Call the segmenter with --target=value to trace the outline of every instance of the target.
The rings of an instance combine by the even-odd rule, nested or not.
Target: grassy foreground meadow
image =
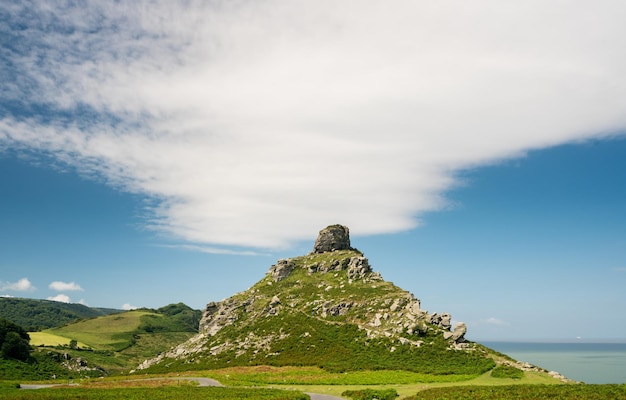
[[[208,399],[223,400],[256,399],[261,400],[306,400],[310,397],[299,392],[285,390],[267,389],[208,387],[196,387],[184,385],[182,386],[167,386],[159,387],[156,391],[154,387],[132,388],[57,388],[30,390],[8,389],[0,390],[0,399],[35,400],[43,399],[56,400],[79,400],[90,399],[113,400],[169,400],[173,399],[202,400]]]

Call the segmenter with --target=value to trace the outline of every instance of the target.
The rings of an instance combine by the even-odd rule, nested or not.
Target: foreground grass
[[[405,399],[406,400],[464,400],[468,399],[511,400],[542,400],[546,399],[557,400],[607,400],[626,399],[626,385],[592,385],[580,384],[578,385],[519,385],[497,386],[461,386],[442,388],[436,388],[425,390]]]
[[[160,387],[156,391],[154,387],[146,388],[116,388],[106,389],[84,388],[60,388],[29,390],[8,389],[0,390],[0,399],[27,400],[38,400],[42,399],[59,400],[81,400],[90,399],[113,400],[169,400],[174,399],[197,400],[203,399],[230,400],[248,399],[269,400],[305,400],[310,398],[303,393],[285,390],[266,389],[208,387],[194,387],[185,385],[174,387],[170,386]]]
[[[228,386],[288,385],[375,385],[425,383],[450,382],[464,382],[478,377],[478,375],[457,374],[453,375],[437,375],[398,370],[362,371],[354,371],[339,373],[316,367],[287,367],[256,366],[252,367],[237,367],[206,371],[203,375],[217,380]]]

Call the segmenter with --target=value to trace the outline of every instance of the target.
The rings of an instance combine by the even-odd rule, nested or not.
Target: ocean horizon
[[[482,344],[492,349],[505,354],[518,361],[524,361],[550,371],[556,371],[572,380],[592,384],[621,384],[626,383],[626,341],[598,341],[594,342],[572,341],[519,342],[509,341],[478,341]]]

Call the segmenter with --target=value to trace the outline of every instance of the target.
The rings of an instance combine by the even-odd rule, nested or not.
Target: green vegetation
[[[175,399],[198,400],[202,399],[231,400],[249,399],[258,400],[304,400],[310,397],[300,392],[272,389],[225,388],[221,387],[196,387],[184,385],[179,387],[160,387],[157,391],[153,388],[122,388],[102,389],[80,388],[58,388],[24,391],[4,389],[0,391],[0,399],[27,400],[83,400],[87,399],[110,400],[168,400]]]
[[[502,364],[495,367],[491,372],[491,376],[495,378],[521,379],[524,375],[524,371],[512,366]]]
[[[92,308],[79,304],[71,304],[47,300],[28,299],[16,298],[0,298],[0,318],[5,318],[21,326],[26,330],[31,332],[64,325],[76,321],[114,313],[122,311],[113,309],[99,308]]]
[[[370,389],[364,389],[362,390],[350,390],[342,392],[342,396],[348,397],[354,400],[394,400],[398,395],[397,391],[393,389],[382,389],[378,390]]]
[[[511,400],[606,400],[626,399],[626,385],[595,385],[573,384],[571,385],[518,385],[496,386],[459,386],[440,388],[434,388],[422,391],[413,396],[405,399],[408,400],[464,400],[468,399]]]

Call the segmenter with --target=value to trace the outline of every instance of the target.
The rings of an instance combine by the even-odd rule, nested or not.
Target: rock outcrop
[[[292,271],[295,267],[295,265],[292,261],[288,260],[279,260],[276,264],[271,267],[268,273],[271,274],[274,281],[277,282],[287,277]]]
[[[347,250],[351,249],[349,235],[349,230],[347,227],[340,225],[332,225],[320,231],[314,245],[313,253],[321,253],[339,250]]]

